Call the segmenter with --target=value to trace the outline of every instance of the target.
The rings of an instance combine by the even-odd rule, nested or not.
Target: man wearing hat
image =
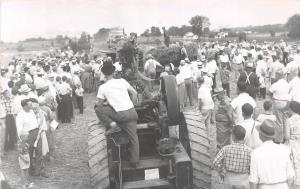
[[[251,62],[248,62],[247,64],[244,72],[242,72],[238,80],[238,82],[246,84],[247,92],[253,99],[256,99],[256,95],[259,89],[258,88],[260,84],[259,85],[259,80],[256,74],[256,73],[253,72],[254,66],[255,65]]]
[[[129,138],[130,144],[130,151],[129,158],[131,165],[135,167],[139,161],[139,142],[137,134],[137,122],[138,116],[136,111],[134,108],[134,103],[137,98],[137,92],[127,81],[122,78],[118,79],[113,79],[115,68],[111,62],[105,61],[101,70],[105,76],[106,82],[100,86],[97,95],[98,101],[95,107],[95,111],[99,119],[104,123],[107,128],[115,129],[118,125],[122,130],[126,132]]]
[[[295,174],[291,160],[290,156],[291,154],[291,150],[288,146],[284,145],[280,145],[273,142],[276,133],[275,132],[276,122],[271,120],[266,119],[261,125],[256,127],[260,138],[263,142],[263,144],[254,150],[251,155],[250,172],[249,180],[251,189],[289,189],[289,185]]]

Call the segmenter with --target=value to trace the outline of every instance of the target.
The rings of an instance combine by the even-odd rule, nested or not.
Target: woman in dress
[[[290,145],[292,152],[292,157],[294,166],[295,174],[293,185],[293,189],[300,189],[300,103],[295,101],[291,101],[290,104],[290,110],[291,116],[288,118],[287,123],[286,135],[287,140],[286,142]]]

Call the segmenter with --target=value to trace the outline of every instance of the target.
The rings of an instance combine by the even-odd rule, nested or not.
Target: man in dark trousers
[[[238,78],[238,83],[244,83],[246,86],[246,92],[254,99],[256,99],[256,96],[259,89],[259,80],[256,74],[256,73],[253,72],[254,66],[252,62],[248,62],[246,66],[245,71],[241,73],[239,79]]]
[[[136,111],[134,108],[134,102],[136,102],[137,96],[137,92],[127,81],[122,78],[118,79],[113,78],[113,76],[115,69],[111,62],[104,62],[103,67],[100,69],[105,76],[106,82],[100,86],[97,95],[98,101],[95,107],[95,111],[98,117],[106,127],[110,129],[115,129],[118,125],[128,135],[130,143],[130,151],[129,158],[130,164],[135,168],[139,161],[139,142],[137,132],[137,124],[138,116]]]

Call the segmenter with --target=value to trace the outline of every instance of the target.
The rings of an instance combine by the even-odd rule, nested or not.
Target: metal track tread
[[[167,180],[163,179],[154,179],[152,180],[143,180],[127,182],[124,182],[123,187],[123,189],[137,189],[154,188],[166,188],[171,186],[171,185]]]

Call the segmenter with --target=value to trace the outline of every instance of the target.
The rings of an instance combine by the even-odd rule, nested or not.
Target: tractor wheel
[[[192,160],[193,172],[193,189],[211,189],[211,178],[212,164],[210,152],[210,145],[208,136],[208,132],[205,126],[203,118],[200,112],[191,110],[183,112],[184,115],[187,132],[189,150],[189,154]]]
[[[105,127],[100,125],[97,121],[93,121],[95,122],[90,123],[88,127],[88,146],[89,166],[91,182],[91,189],[110,189],[109,170],[108,162],[107,143],[105,133]]]
[[[171,75],[166,75],[168,76],[163,76],[161,84],[161,89],[163,97],[163,101],[164,100],[166,104],[168,117],[170,121],[170,124],[178,124],[179,120],[179,116],[180,110],[177,88],[176,78],[175,77]]]

